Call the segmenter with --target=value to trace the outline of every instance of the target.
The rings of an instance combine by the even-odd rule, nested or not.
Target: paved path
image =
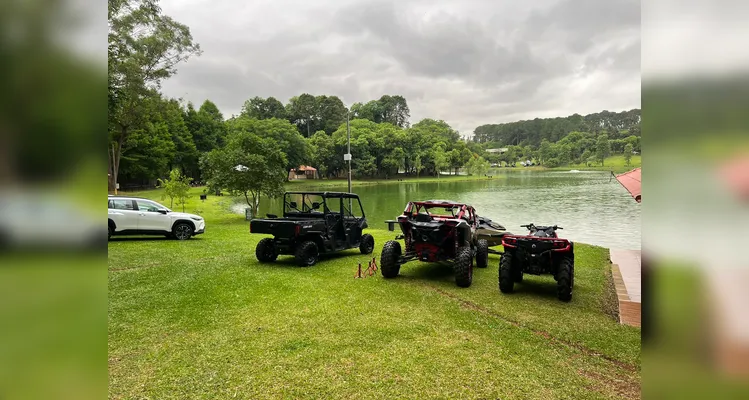
[[[641,326],[641,252],[638,250],[626,250],[610,249],[610,257],[612,264],[612,271],[619,301],[620,323],[636,326]]]

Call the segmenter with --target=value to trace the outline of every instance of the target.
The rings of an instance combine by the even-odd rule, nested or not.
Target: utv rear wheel
[[[306,267],[314,265],[317,262],[319,255],[318,247],[316,243],[312,241],[305,241],[298,247],[295,253],[296,260],[299,265],[303,267]]]
[[[498,279],[499,283],[499,290],[503,293],[512,293],[514,288],[514,280],[512,264],[513,264],[513,254],[505,250],[504,254],[502,254],[500,258],[499,269],[499,275]]]
[[[258,244],[256,248],[256,255],[257,259],[261,262],[271,262],[275,261],[278,255],[274,240],[271,238],[263,238]]]
[[[465,246],[458,249],[458,253],[454,265],[455,275],[455,279],[457,286],[465,288],[471,286],[472,282],[473,266],[473,256],[470,247]]]
[[[560,263],[557,278],[557,283],[558,299],[566,302],[570,301],[572,297],[573,275],[573,262],[571,258],[565,257]]]
[[[399,273],[400,266],[399,261],[401,254],[401,247],[399,242],[395,241],[387,241],[384,246],[381,255],[380,269],[383,277],[388,279],[395,278]]]
[[[369,234],[364,234],[361,238],[359,249],[362,254],[371,254],[374,248],[375,244],[374,238]]]
[[[480,239],[477,243],[476,266],[479,268],[487,268],[488,264],[488,242],[484,239]]]

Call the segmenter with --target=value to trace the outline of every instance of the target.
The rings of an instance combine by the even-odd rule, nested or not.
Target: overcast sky
[[[411,109],[411,124],[423,118],[443,119],[463,134],[471,134],[478,125],[535,118],[586,114],[603,110],[618,111],[640,107],[640,0],[536,0],[532,1],[474,0],[327,0],[305,1],[267,0],[162,0],[163,12],[188,26],[204,53],[179,66],[178,73],[163,84],[164,93],[200,104],[207,98],[216,103],[226,117],[238,114],[244,101],[254,96],[273,96],[285,103],[291,97],[302,93],[338,95],[346,106],[379,98],[382,94],[404,95]]]

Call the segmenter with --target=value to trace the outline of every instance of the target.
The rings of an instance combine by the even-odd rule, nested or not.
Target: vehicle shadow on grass
[[[453,263],[449,262],[423,263],[425,262],[411,262],[401,266],[400,272],[398,278],[405,280],[414,280],[442,282],[454,284],[454,274]]]
[[[361,262],[363,272],[368,266],[368,261],[376,257],[372,254],[362,254],[357,250],[352,249],[326,255],[320,256],[316,264],[308,267],[303,267],[298,265],[294,256],[290,255],[279,255],[277,259],[273,262],[259,262],[254,254],[250,255],[250,260],[256,262],[259,266],[271,268],[285,268],[298,269],[321,268],[325,268],[329,267],[336,268],[340,265],[341,260],[346,262],[348,267],[349,263],[353,271],[356,269]],[[336,266],[329,266],[328,263],[336,263]]]
[[[555,280],[550,278],[545,280],[546,277],[541,278],[529,279],[526,275],[522,283],[515,283],[513,293],[508,295],[511,296],[521,298],[531,297],[555,299],[557,298],[557,285]]]

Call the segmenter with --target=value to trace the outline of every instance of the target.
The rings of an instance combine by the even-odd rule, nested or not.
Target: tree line
[[[115,182],[145,183],[167,176],[175,169],[193,180],[219,186],[251,179],[255,189],[243,192],[248,198],[255,193],[273,193],[279,189],[290,170],[304,164],[316,167],[323,178],[343,177],[349,167],[342,155],[347,152],[347,118],[350,126],[353,174],[361,178],[387,178],[399,173],[438,176],[444,171],[455,173],[462,168],[473,174],[485,174],[490,162],[510,164],[531,158],[548,167],[577,162],[601,161],[612,152],[639,151],[640,109],[617,113],[606,111],[594,114],[485,125],[476,128],[473,140],[466,141],[445,121],[427,118],[411,125],[408,101],[401,95],[385,95],[365,103],[353,103],[349,109],[336,95],[316,95],[305,93],[290,98],[285,104],[273,97],[252,97],[244,102],[240,114],[226,119],[213,102],[206,100],[196,109],[193,104],[167,98],[160,93],[160,83],[175,73],[177,65],[201,54],[199,45],[193,42],[189,28],[162,14],[156,0],[111,0],[109,4],[109,180],[111,191]],[[497,147],[508,148],[502,155],[486,151]]]

